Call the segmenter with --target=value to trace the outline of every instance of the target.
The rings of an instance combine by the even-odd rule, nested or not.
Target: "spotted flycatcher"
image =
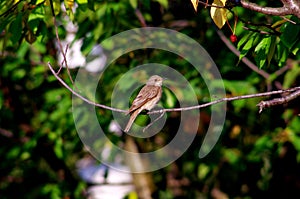
[[[131,107],[130,108],[127,113],[131,115],[124,132],[128,132],[139,113],[140,113],[144,110],[148,110],[148,111],[152,109],[160,99],[162,94],[162,88],[163,78],[157,75],[152,75],[149,79],[146,84],[140,91],[137,96],[134,100]]]

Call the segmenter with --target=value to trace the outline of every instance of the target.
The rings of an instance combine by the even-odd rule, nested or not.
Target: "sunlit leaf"
[[[174,98],[172,93],[167,89],[164,89],[164,93],[166,96],[166,106],[169,107],[174,107],[175,106],[175,102],[176,102]]]
[[[300,39],[295,45],[294,49],[292,51],[293,54],[296,55],[300,48]]]
[[[58,139],[56,139],[54,146],[54,152],[56,156],[60,159],[64,158],[63,157],[63,142],[61,138],[62,137],[58,137]]]
[[[72,9],[74,5],[74,0],[64,0],[64,5],[65,3],[66,8]]]
[[[230,149],[225,149],[224,152],[224,158],[231,164],[237,164],[239,160],[241,153],[239,150],[235,149],[232,149],[228,148]]]
[[[272,40],[270,36],[263,38],[256,47],[254,51],[256,54],[255,59],[260,68],[262,68],[265,64],[267,60],[267,56],[269,51],[270,51],[271,42]]]
[[[220,29],[223,27],[226,22],[227,18],[227,10],[224,8],[218,8],[213,6],[225,6],[226,0],[214,0],[213,4],[212,2],[213,7],[211,7],[210,13],[211,17],[216,25]]]
[[[240,37],[237,47],[237,48],[239,51],[241,47],[244,46],[244,45],[249,39],[253,34],[253,32],[249,32],[246,36],[245,34],[241,39]]]
[[[211,168],[207,165],[205,164],[200,164],[198,168],[198,175],[199,179],[203,180],[208,174],[209,173]]]
[[[138,1],[136,0],[129,0],[129,2],[133,9],[136,9],[137,7]]]
[[[195,11],[197,12],[198,2],[198,0],[191,0],[191,2],[193,6]]]
[[[37,0],[36,3],[37,4],[44,3],[46,1],[44,0]]]
[[[168,8],[168,0],[155,0],[158,2],[166,9]]]
[[[247,56],[246,55],[253,46],[254,45],[254,41],[256,37],[257,34],[255,32],[254,34],[246,38],[248,39],[244,46],[243,47],[240,53],[239,59],[240,61],[243,57]]]
[[[49,1],[51,0],[46,0],[45,3],[45,5],[53,7],[51,6],[53,6],[54,11],[55,15],[58,15],[60,12],[60,7],[61,9],[60,5],[60,1],[59,0],[55,0]]]
[[[293,66],[288,70],[284,76],[283,87],[285,89],[290,88],[294,83],[300,75],[300,68],[299,64],[298,64],[295,62],[290,64]]]
[[[89,1],[87,0],[77,0],[76,2],[79,4],[85,4]]]

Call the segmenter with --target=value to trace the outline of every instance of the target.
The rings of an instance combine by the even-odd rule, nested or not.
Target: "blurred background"
[[[283,105],[273,106],[259,114],[257,105],[263,98],[257,98],[228,102],[226,113],[226,120],[220,139],[208,156],[199,159],[198,154],[210,120],[210,107],[201,109],[199,127],[195,139],[186,152],[177,160],[165,168],[147,174],[133,175],[114,170],[102,164],[91,156],[77,134],[72,113],[72,93],[62,86],[49,69],[47,63],[51,62],[57,72],[63,60],[59,45],[66,49],[70,76],[75,79],[79,67],[85,67],[87,74],[101,71],[105,60],[100,47],[95,56],[97,60],[97,67],[88,64],[86,58],[91,50],[105,39],[126,30],[148,26],[166,28],[176,30],[194,39],[205,48],[216,64],[223,78],[228,97],[292,88],[299,85],[300,79],[300,20],[292,15],[282,17],[262,14],[239,6],[239,1],[234,1],[226,15],[227,21],[221,30],[216,26],[210,13],[210,8],[199,4],[197,13],[190,1],[176,0],[122,0],[118,1],[94,0],[22,0],[9,1],[5,0],[0,2],[0,175],[0,199],[21,198],[65,198],[131,198],[214,198],[218,199],[233,198],[289,198],[300,194],[300,115],[299,98]],[[211,102],[207,88],[198,72],[189,68],[189,62],[166,51],[145,49],[134,51],[124,55],[111,64],[99,81],[102,89],[97,89],[96,102],[109,106],[114,85],[124,73],[135,66],[147,63],[158,63],[172,66],[188,80],[196,92],[199,103]],[[140,151],[152,150],[170,141],[174,136],[174,124],[179,121],[180,112],[169,113],[164,132],[148,139],[135,139],[133,145]],[[122,144],[131,143],[122,134],[113,122],[112,111],[96,108],[99,122],[113,143]],[[178,102],[173,94],[166,89],[160,103],[167,108],[178,107]],[[67,68],[62,68],[59,75],[67,84],[72,85]],[[277,7],[281,6],[279,1],[260,1],[255,2],[261,6]],[[125,168],[129,166],[122,161],[116,161],[116,167]],[[137,81],[144,81],[144,74],[136,74]],[[247,57],[246,62],[234,54],[241,51],[241,57]],[[93,98],[88,88],[84,88],[88,97]],[[84,124],[87,120],[84,114],[80,120]],[[140,119],[140,124],[145,125],[145,119]],[[188,134],[189,123],[184,127]],[[59,37],[61,42],[57,40],[55,26]],[[232,35],[237,36],[237,41],[232,40]],[[99,145],[106,145],[99,139]],[[56,19],[56,25],[53,19],[54,14]]]

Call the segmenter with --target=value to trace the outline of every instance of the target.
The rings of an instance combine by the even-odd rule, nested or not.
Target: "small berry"
[[[233,43],[237,42],[238,39],[236,35],[234,34],[233,33],[230,37],[230,41]]]

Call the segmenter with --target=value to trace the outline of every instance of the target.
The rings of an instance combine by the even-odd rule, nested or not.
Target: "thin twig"
[[[13,133],[12,132],[2,128],[0,128],[0,135],[10,138],[13,137]]]
[[[73,89],[68,86],[68,84],[63,81],[54,70],[50,63],[51,62],[48,62],[48,66],[53,75],[55,76],[57,80],[73,94],[81,99],[87,103],[91,105],[93,105],[101,108],[106,109],[117,112],[121,112],[125,113],[127,112],[126,110],[122,110],[120,109],[114,108],[104,105],[93,102],[82,96],[78,93],[73,90]]]
[[[147,27],[146,21],[140,10],[137,8],[135,10],[135,14],[137,17],[142,27]]]
[[[281,75],[291,68],[291,64],[287,61],[287,64],[283,67],[273,73],[277,76],[280,76]]]
[[[256,32],[262,35],[269,35],[273,34],[273,33],[266,31],[261,30],[248,27],[244,26],[243,25],[243,29],[249,31]]]
[[[280,16],[281,18],[291,23],[292,24],[296,25],[297,23],[296,22],[291,20],[292,19],[288,19],[288,18],[284,16]]]
[[[57,74],[60,74],[61,69],[62,69],[65,62],[65,59],[63,59],[63,62],[62,60],[61,65],[58,71],[57,70]],[[67,51],[69,47],[69,46],[67,43],[65,50],[65,52],[63,53],[67,54]],[[72,83],[72,80],[71,81]]]
[[[213,5],[206,2],[203,2],[199,0],[198,3],[199,3],[205,6],[205,8],[208,7],[223,8],[226,8],[226,6],[223,6]]]
[[[61,52],[63,57],[63,61],[66,67],[68,76],[72,84],[74,85],[74,82],[71,76],[69,68],[67,62],[66,54],[67,50],[67,47],[65,51],[63,49],[60,38],[59,38],[57,22],[56,19],[53,5],[53,1],[51,0],[50,1],[50,6],[52,11],[54,27],[55,29],[56,38],[58,43],[59,49]],[[63,65],[64,64],[61,64],[61,68]],[[59,71],[58,74],[60,71],[59,69]]]
[[[165,112],[161,112],[160,116],[158,117],[152,122],[146,126],[143,130],[144,133],[149,127],[150,127],[163,116]]]

